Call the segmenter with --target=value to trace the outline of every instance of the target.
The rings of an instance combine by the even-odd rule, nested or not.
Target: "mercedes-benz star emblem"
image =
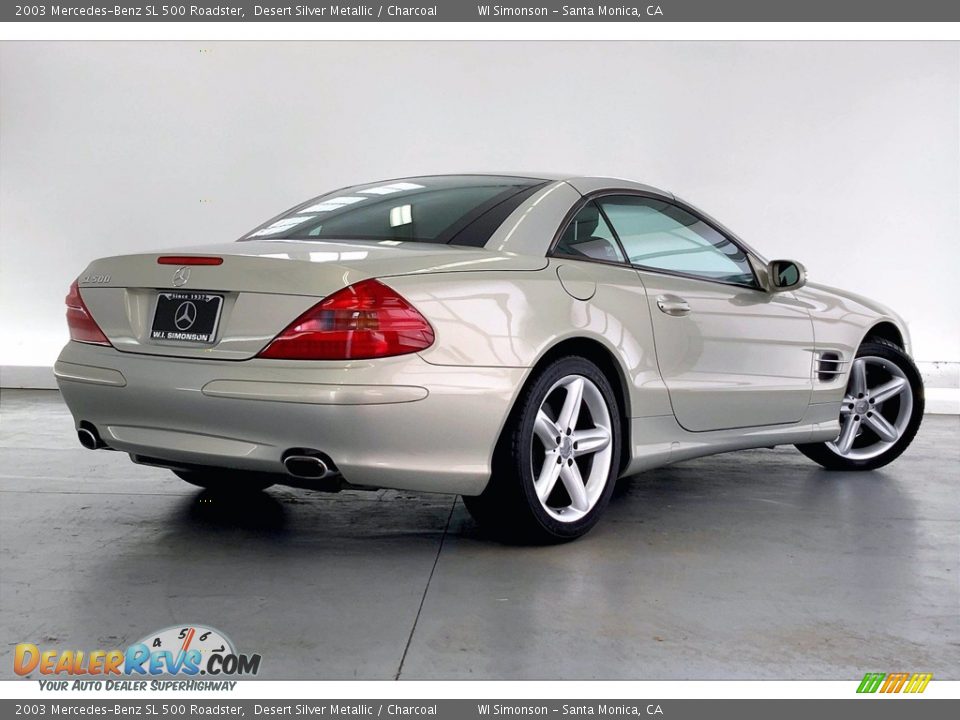
[[[184,301],[178,308],[175,315],[174,322],[179,331],[186,331],[192,327],[197,317],[197,309],[194,303],[190,301]]]
[[[188,281],[191,273],[191,269],[185,266],[183,267],[179,267],[174,273],[172,281],[173,285],[177,287],[185,285]]]

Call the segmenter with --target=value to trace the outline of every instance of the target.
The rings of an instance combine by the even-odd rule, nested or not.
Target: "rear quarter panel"
[[[478,272],[466,274],[393,277],[386,281],[412,302],[432,324],[438,337],[434,346],[420,354],[425,361],[437,365],[525,368],[529,371],[552,348],[566,339],[585,338],[595,341],[607,349],[620,364],[627,382],[632,417],[644,417],[671,414],[668,396],[658,370],[646,294],[633,269],[589,263],[573,263],[551,260],[547,268],[537,272]],[[592,283],[595,291],[588,300],[578,300],[566,292],[557,277],[558,266],[574,264],[587,287]]]

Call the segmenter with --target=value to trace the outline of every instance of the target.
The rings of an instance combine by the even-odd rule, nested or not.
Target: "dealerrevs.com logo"
[[[222,632],[210,627],[194,624],[169,627],[151,634],[122,650],[66,650],[44,649],[33,643],[21,643],[16,646],[14,656],[14,670],[18,676],[28,676],[37,672],[43,676],[64,675],[73,677],[84,676],[254,676],[259,672],[261,660],[260,654],[238,654],[233,644]]]
[[[857,689],[856,693],[878,693],[885,694],[902,693],[913,694],[923,693],[929,683],[933,677],[933,673],[915,673],[897,672],[895,673],[867,673]]]

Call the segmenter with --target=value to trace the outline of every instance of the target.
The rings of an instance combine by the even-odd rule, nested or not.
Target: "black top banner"
[[[939,22],[960,21],[960,2],[939,0],[803,0],[781,2],[766,0],[643,0],[639,2],[598,2],[594,0],[544,0],[488,2],[484,0],[436,0],[423,2],[404,0],[391,4],[355,2],[330,3],[277,0],[199,0],[190,3],[168,4],[130,0],[36,0],[19,3],[3,3],[0,7],[0,21],[27,22],[223,22],[413,22],[436,21],[479,22],[796,22]]]

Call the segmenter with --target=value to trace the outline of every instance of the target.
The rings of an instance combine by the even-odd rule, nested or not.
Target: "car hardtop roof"
[[[419,178],[438,177],[495,177],[540,180],[547,182],[566,182],[583,194],[609,189],[618,189],[635,190],[673,198],[673,193],[654,186],[623,178],[597,175],[589,175],[553,172],[485,171],[483,172],[470,172],[438,173],[426,175],[418,175],[392,179],[377,182],[392,182]]]

